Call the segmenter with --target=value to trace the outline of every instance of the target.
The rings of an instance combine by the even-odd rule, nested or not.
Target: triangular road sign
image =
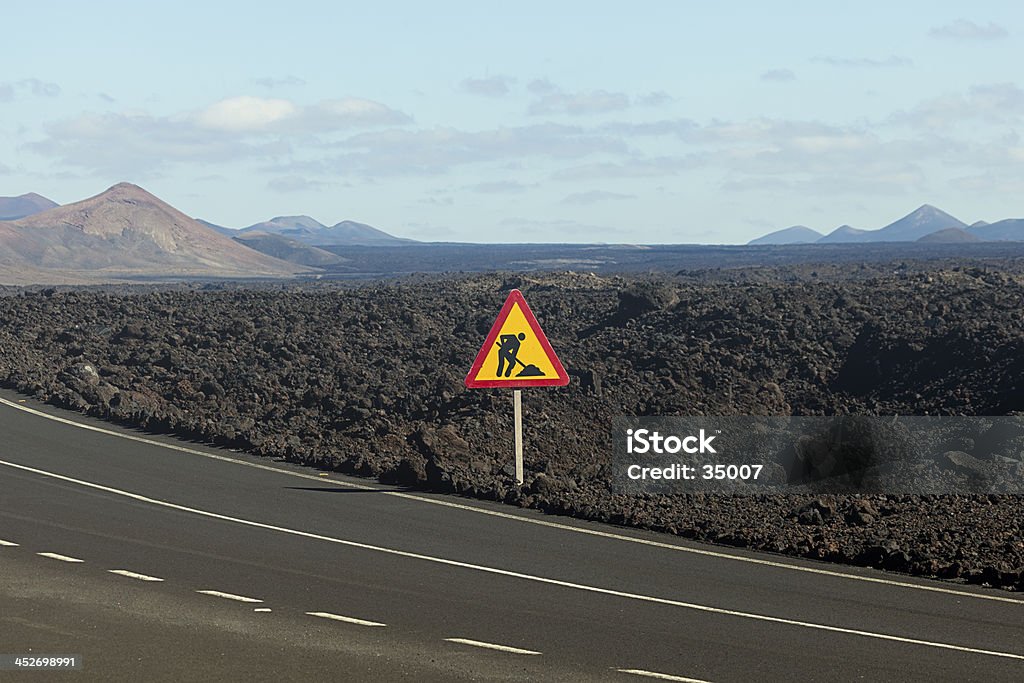
[[[513,388],[543,386],[563,386],[569,383],[568,375],[540,327],[519,289],[514,289],[509,294],[482,346],[465,380],[467,388]]]

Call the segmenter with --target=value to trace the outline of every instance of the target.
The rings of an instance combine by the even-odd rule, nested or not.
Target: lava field
[[[1024,277],[1013,268],[941,265],[930,268],[882,268],[850,278],[778,270],[741,278],[698,274],[606,276],[572,273],[412,277],[388,282],[7,290],[0,298],[0,384],[60,406],[131,425],[396,484],[494,500],[560,514],[661,531],[692,539],[1020,590],[1024,588],[1024,498],[992,495],[629,495],[614,493],[609,480],[612,418],[623,415],[1024,415]],[[509,289],[521,289],[571,376],[568,387],[523,390],[527,481],[517,488],[511,467],[512,401],[509,390],[467,390],[462,381]]]

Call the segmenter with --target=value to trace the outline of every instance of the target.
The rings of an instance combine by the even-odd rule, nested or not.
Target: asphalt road
[[[463,499],[410,492],[112,426],[0,392],[0,654],[77,654],[83,658],[74,680],[682,680],[713,681],[786,680],[1024,681],[1024,598],[1015,594],[686,543],[670,537],[558,518]],[[0,671],[0,680],[37,680],[38,673]]]

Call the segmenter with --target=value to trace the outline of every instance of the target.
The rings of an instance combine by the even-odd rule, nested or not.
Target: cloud
[[[104,92],[97,93],[97,98],[106,103],[111,104],[117,103],[116,102],[115,98]]]
[[[965,94],[948,94],[926,100],[909,110],[896,112],[890,117],[889,122],[930,130],[943,130],[967,123],[981,121],[993,124],[1024,125],[1024,91],[1014,83],[975,84]]]
[[[252,82],[257,85],[270,89],[282,87],[302,86],[306,84],[306,80],[292,75],[280,78],[268,77],[255,78]]]
[[[780,82],[788,82],[796,79],[795,73],[789,69],[771,69],[760,73],[760,79],[765,81]]]
[[[832,56],[827,56],[815,57],[810,61],[826,64],[830,66],[846,68],[889,68],[910,66],[914,63],[909,58],[895,55],[891,55],[883,59],[861,58],[847,58]]]
[[[650,158],[638,157],[619,162],[603,162],[579,165],[561,169],[552,174],[552,179],[566,181],[620,178],[638,178],[676,175],[686,170],[690,170],[703,164],[705,160],[704,155],[692,154],[678,157],[663,156]]]
[[[683,137],[700,128],[699,124],[691,119],[678,118],[639,123],[615,121],[600,126],[600,130],[607,132],[629,137],[636,136],[667,136],[672,135]]]
[[[531,93],[537,95],[543,95],[558,92],[559,88],[553,84],[550,80],[544,78],[542,79],[533,79],[527,86],[527,90]]]
[[[560,203],[570,205],[590,205],[598,202],[607,201],[635,199],[636,195],[598,190],[575,193],[568,195],[562,199]]]
[[[968,41],[985,41],[996,40],[1008,37],[1009,33],[1006,28],[992,22],[985,25],[980,25],[969,20],[961,18],[947,24],[932,28],[929,32],[930,37]]]
[[[13,100],[19,93],[26,93],[36,97],[55,97],[61,94],[61,89],[58,84],[34,78],[29,78],[13,82],[0,83],[0,102],[8,102]]]
[[[61,87],[56,83],[44,81],[34,78],[30,78],[18,82],[18,85],[30,91],[34,96],[41,97],[55,97],[61,94]]]
[[[325,188],[326,184],[318,181],[310,180],[304,177],[295,175],[278,177],[273,178],[267,182],[268,189],[282,193],[292,193],[308,191],[315,191]]]
[[[636,104],[643,106],[661,106],[673,102],[675,99],[668,94],[662,91],[654,91],[636,98]]]
[[[515,82],[515,79],[504,75],[497,75],[485,78],[468,78],[462,81],[460,85],[461,90],[470,94],[488,97],[500,97],[506,95],[510,90],[509,86]]]
[[[214,130],[229,131],[247,131],[264,130],[283,120],[295,117],[299,108],[289,101],[281,99],[269,99],[247,96],[241,96],[222,100],[211,105],[198,113],[195,118],[197,124],[201,127]]]
[[[522,193],[532,186],[518,181],[503,180],[497,181],[484,182],[469,186],[467,189],[478,193],[491,194],[501,194]]]
[[[547,123],[541,124],[474,131],[465,131],[448,127],[413,130],[392,129],[357,134],[333,146],[343,151],[342,155],[314,164],[313,169],[345,174],[376,175],[420,175],[441,173],[455,167],[470,164],[505,162],[529,158],[576,159],[600,153],[623,154],[628,148],[625,142],[616,137],[594,133],[582,127]]]
[[[0,175],[8,175],[13,173],[13,169],[10,167],[0,162]]]
[[[324,132],[359,126],[408,123],[411,118],[378,102],[354,97],[322,101],[313,105],[301,106],[284,99],[239,96],[222,100],[211,105],[194,115],[194,119],[197,125],[204,128],[229,132],[275,131],[282,132]]]
[[[255,142],[203,128],[184,118],[157,117],[146,113],[87,113],[45,124],[46,138],[25,145],[29,150],[57,159],[68,165],[104,171],[120,177],[152,173],[156,169],[174,162],[218,162],[280,154],[288,150],[287,144],[278,141]]]
[[[629,97],[623,93],[596,90],[586,92],[568,93],[560,91],[553,91],[542,95],[529,105],[528,114],[535,115],[566,114],[577,116],[623,110],[629,107],[630,103]]]

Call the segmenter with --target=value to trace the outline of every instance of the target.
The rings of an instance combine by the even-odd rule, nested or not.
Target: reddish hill
[[[212,230],[137,186],[121,183],[92,198],[47,210],[21,219],[0,224],[0,277],[7,281],[25,281],[25,276],[18,276],[19,269],[31,273],[36,280],[51,270],[54,277],[45,281],[94,281],[130,278],[170,278],[215,277],[221,278],[287,277],[310,269],[262,254]]]

